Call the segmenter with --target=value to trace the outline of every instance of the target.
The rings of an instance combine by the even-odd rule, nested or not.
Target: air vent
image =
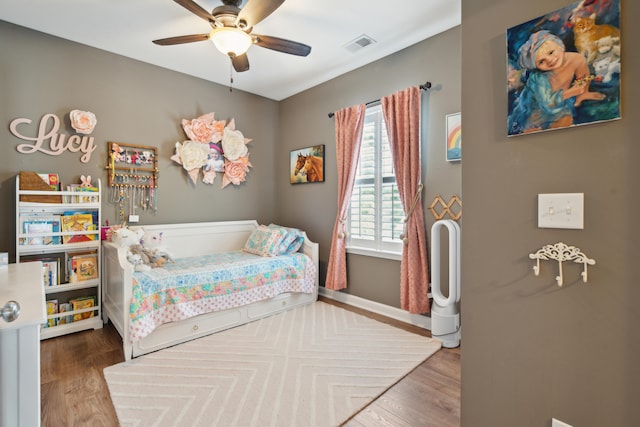
[[[372,44],[376,43],[376,41],[367,35],[364,34],[351,41],[344,45],[343,47],[353,53],[358,51]]]

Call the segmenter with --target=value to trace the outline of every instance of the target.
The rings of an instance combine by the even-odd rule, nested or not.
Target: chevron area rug
[[[438,350],[441,345],[440,341],[410,333],[326,303],[318,302],[311,305],[295,309],[106,368],[104,374],[121,426],[252,426],[313,427],[338,426],[368,404]]]

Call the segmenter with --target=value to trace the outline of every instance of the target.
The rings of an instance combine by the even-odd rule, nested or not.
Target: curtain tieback
[[[423,185],[424,184],[420,183],[417,189],[413,200],[409,210],[404,220],[403,231],[400,236],[404,244],[404,245],[408,245],[409,240],[406,233],[407,229],[407,223],[414,211],[418,201],[420,200],[422,189],[423,191]]]
[[[346,227],[346,218],[342,218],[338,221],[340,222],[340,226],[342,229],[343,230],[339,232],[337,236],[340,239],[346,239],[348,232],[347,234]]]

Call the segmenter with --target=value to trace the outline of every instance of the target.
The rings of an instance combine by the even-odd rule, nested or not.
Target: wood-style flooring
[[[110,323],[100,330],[81,332],[41,341],[41,371],[42,427],[102,426],[111,427],[119,426],[102,371],[105,367],[124,361],[121,338]],[[444,427],[460,425],[460,349],[441,349],[357,414],[342,425],[349,427],[373,427],[377,426],[410,427]],[[320,298],[325,302],[333,304],[422,335],[429,336],[428,331],[327,299]]]

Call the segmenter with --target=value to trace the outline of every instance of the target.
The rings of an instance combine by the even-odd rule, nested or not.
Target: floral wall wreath
[[[203,182],[207,184],[213,184],[217,172],[223,172],[221,189],[230,184],[239,185],[246,180],[246,176],[252,166],[249,160],[249,153],[247,145],[252,139],[245,138],[241,131],[235,129],[235,121],[233,117],[228,123],[224,120],[218,121],[213,118],[216,113],[212,112],[191,120],[182,119],[182,126],[189,140],[182,143],[176,142],[175,148],[176,152],[171,159],[181,165],[188,173],[195,186],[202,168],[203,176]]]

